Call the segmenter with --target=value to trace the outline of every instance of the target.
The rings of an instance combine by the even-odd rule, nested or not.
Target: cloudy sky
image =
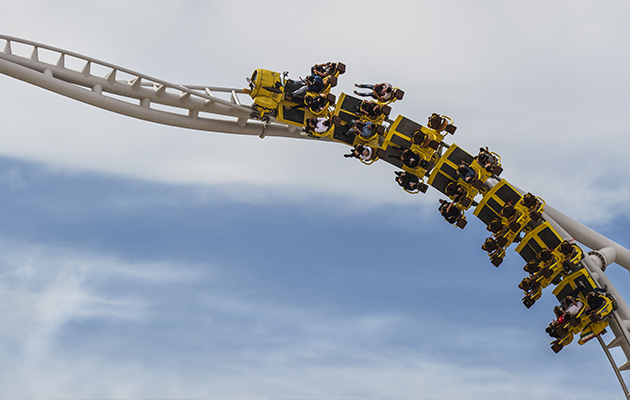
[[[0,398],[409,399],[622,399],[622,391],[598,343],[573,344],[554,355],[544,331],[556,302],[549,292],[529,311],[521,303],[522,260],[511,250],[500,268],[493,267],[479,248],[487,233],[474,216],[464,231],[448,226],[437,213],[438,192],[410,196],[396,185],[392,167],[382,162],[369,166],[342,157],[344,145],[293,139],[242,137],[161,126],[104,111],[0,75],[0,318]],[[447,0],[335,2],[245,1],[9,1],[0,2],[0,33],[45,43],[123,66],[174,83],[242,88],[254,68],[291,71],[291,76],[304,76],[312,64],[334,59],[348,64],[335,93],[353,90],[353,83],[389,81],[406,91],[404,100],[393,104],[393,112],[422,123],[433,111],[451,116],[459,130],[447,139],[472,152],[486,144],[501,155],[506,180],[545,199],[549,204],[627,247],[630,241],[630,144],[629,125],[630,5],[625,1],[479,1]],[[621,293],[629,293],[627,270],[611,265],[609,275]]]

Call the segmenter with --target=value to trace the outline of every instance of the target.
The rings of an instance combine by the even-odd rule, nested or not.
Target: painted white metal
[[[243,89],[195,86],[194,90],[183,85],[174,84],[133,71],[126,68],[72,52],[38,43],[0,34],[0,40],[5,40],[4,52],[0,52],[0,73],[4,74],[94,106],[132,117],[162,124],[206,131],[260,136],[264,132],[268,136],[307,138],[299,129],[272,121],[266,124],[249,119],[253,109],[241,103],[237,93],[242,93]],[[53,64],[42,62],[39,58],[39,48],[58,54],[57,62]],[[30,57],[24,57],[13,54],[12,43],[19,43],[32,48]],[[65,61],[69,57],[81,60],[86,63],[80,71],[68,68]],[[97,76],[92,74],[95,64],[109,71],[105,76]],[[230,99],[222,99],[213,95],[211,91],[224,92],[230,95]],[[203,116],[204,114],[231,117],[235,119],[219,119]],[[151,107],[154,103],[174,109],[171,111]],[[124,81],[116,78],[121,74],[126,74],[132,78]]]
[[[609,327],[615,338],[605,345],[602,338],[598,336],[598,340],[602,347],[619,381],[626,398],[630,400],[630,393],[620,371],[630,370],[630,309],[621,295],[604,272],[601,266],[606,267],[609,260],[606,255],[612,259],[617,250],[627,250],[614,242],[545,204],[544,219],[549,222],[564,239],[570,241],[575,240],[586,246],[583,241],[575,239],[564,227],[568,227],[572,232],[578,232],[581,239],[592,245],[599,244],[609,246],[594,250],[598,253],[587,255],[580,263],[590,273],[598,287],[605,288],[617,301],[618,309],[612,313],[612,317],[609,321]],[[614,347],[620,347],[626,359],[622,365],[618,367],[616,362],[608,350]],[[562,224],[548,214],[550,210],[554,217],[560,217]]]
[[[630,250],[627,249],[586,226],[576,221],[550,206],[545,205],[545,210],[546,214],[559,224],[574,238],[579,242],[591,249],[605,251],[607,259],[610,264],[614,262],[630,271]]]
[[[626,399],[630,400],[630,393],[625,383],[618,367],[608,348],[601,337],[602,336],[598,336],[597,339],[613,368],[614,371],[619,381],[626,398]]]

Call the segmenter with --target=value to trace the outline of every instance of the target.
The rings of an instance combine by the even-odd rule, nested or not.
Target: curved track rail
[[[0,40],[4,41],[4,49],[0,54],[0,73],[97,107],[132,117],[161,124],[206,131],[249,135],[309,138],[300,128],[274,122],[263,123],[251,119],[252,107],[240,103],[239,94],[245,93],[242,89],[179,85],[145,75],[120,66],[54,47],[9,36],[0,35]],[[612,366],[626,397],[630,400],[630,394],[620,371],[630,370],[630,309],[605,273],[608,266],[613,262],[630,271],[630,250],[625,248],[547,205],[542,218],[551,224],[563,239],[581,243],[592,250],[580,262],[599,287],[604,287],[617,299],[618,309],[612,313],[609,324],[615,338],[606,344],[599,335],[597,338]],[[626,359],[620,363],[612,356],[609,349],[620,347]],[[80,69],[68,68],[67,63],[71,60],[82,65]],[[28,56],[14,54],[14,46],[27,51]],[[46,63],[39,57],[42,52],[56,61]],[[217,97],[214,93],[222,93],[227,99]],[[103,72],[102,74],[94,73],[95,68]]]

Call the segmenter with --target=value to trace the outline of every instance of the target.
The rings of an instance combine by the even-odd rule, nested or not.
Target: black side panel
[[[301,82],[297,81],[287,81],[285,85],[285,93],[291,93],[296,90],[303,86],[303,85]]]
[[[527,262],[531,260],[542,250],[540,246],[535,240],[529,240],[529,242],[522,248],[520,253],[519,253],[523,259]]]
[[[305,125],[305,111],[300,109],[284,109],[283,111],[283,115],[284,119],[304,125]]]
[[[433,180],[432,185],[435,188],[444,194],[446,186],[453,181],[448,177],[440,172],[438,172]]]
[[[339,116],[343,122],[345,122],[349,124],[354,120],[358,120],[358,118],[356,115],[345,112],[341,112],[340,111]]]
[[[404,149],[407,149],[411,147],[411,142],[399,136],[394,134],[391,139],[391,142],[400,147]]]
[[[559,293],[556,296],[559,301],[562,301],[566,296],[570,295],[575,296],[580,292],[584,296],[594,289],[586,276],[580,275],[572,281],[567,283]]]
[[[506,203],[510,202],[514,205],[520,200],[522,196],[508,185],[504,185],[496,191],[496,196],[502,200]]]
[[[534,251],[535,255],[539,253],[542,249],[540,245],[535,241],[531,241],[529,244],[529,245],[532,249]]]
[[[363,100],[346,95],[346,96],[340,108],[351,113],[356,113],[362,101]]]
[[[457,173],[455,169],[449,165],[445,163],[443,163],[439,171],[451,178],[451,180],[457,181],[458,177]]]
[[[406,136],[411,137],[415,131],[420,129],[423,126],[405,117],[403,117],[401,121],[397,127],[396,126],[396,131],[406,135]]]
[[[335,129],[333,133],[333,138],[336,140],[344,142],[352,146],[354,142],[355,135],[353,134],[347,134],[345,133],[349,130],[350,126],[346,125],[340,125],[342,126],[335,127]]]
[[[536,254],[529,244],[526,244],[521,250],[519,254],[524,259],[526,263],[533,259],[534,258]]]
[[[578,287],[580,287],[580,288],[579,292],[586,296],[589,292],[593,290],[594,288],[586,277],[582,275],[575,279],[575,281]]]
[[[502,206],[493,198],[489,198],[487,202],[486,201],[487,206],[488,206],[498,215],[502,208]]]
[[[571,284],[572,283],[567,283],[563,288],[556,296],[559,302],[561,302],[564,298],[572,293],[574,289],[573,288]]]
[[[384,157],[380,157],[382,160],[387,162],[397,167],[402,169],[403,165],[402,160],[401,162],[400,157],[402,152],[401,149],[394,147],[391,146],[386,149]]]
[[[458,147],[458,148],[454,149],[452,153],[449,155],[448,160],[455,164],[455,165],[459,165],[462,160],[468,164],[470,165],[471,164],[473,160],[473,156],[466,152],[462,149]]]
[[[548,248],[552,250],[556,248],[562,241],[550,228],[544,228],[538,235]]]
[[[486,225],[489,225],[492,221],[494,219],[498,217],[498,214],[493,210],[486,204],[483,207],[478,214],[478,218]]]

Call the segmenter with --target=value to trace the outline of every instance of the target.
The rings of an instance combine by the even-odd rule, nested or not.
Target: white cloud
[[[367,310],[352,312],[327,307],[285,304],[266,294],[252,292],[246,279],[237,293],[230,288],[229,268],[213,268],[176,264],[127,262],[110,257],[63,248],[4,241],[0,242],[0,299],[2,376],[0,382],[5,396],[92,398],[148,397],[255,398],[500,398],[562,398],[567,393],[587,393],[592,398],[602,386],[588,384],[562,388],[546,376],[573,382],[569,371],[548,370],[561,360],[524,372],[518,367],[530,365],[526,355],[531,351],[530,332],[495,324],[489,335],[487,327],[454,320],[430,308],[412,313],[385,314]],[[408,343],[406,337],[414,337],[414,343]]]
[[[300,21],[318,21],[324,31],[336,32],[334,44],[325,46],[310,34],[282,35],[278,23],[255,29],[258,19],[282,20],[279,13],[264,14],[271,9],[248,1],[225,4],[187,2],[169,3],[156,8],[151,2],[84,4],[68,1],[65,8],[78,10],[47,23],[51,5],[44,3],[6,6],[3,23],[11,33],[77,51],[175,82],[239,86],[254,68],[288,69],[299,76],[316,59],[343,59],[349,66],[337,89],[349,91],[356,80],[392,80],[406,90],[406,99],[394,104],[394,110],[421,122],[433,111],[445,112],[455,119],[460,132],[449,138],[472,152],[482,145],[489,145],[503,156],[506,177],[526,189],[540,189],[540,196],[557,200],[568,191],[575,191],[581,206],[572,201],[551,202],[557,207],[569,206],[578,218],[590,218],[595,207],[605,220],[612,217],[608,204],[627,189],[627,167],[609,161],[627,158],[627,73],[618,64],[625,62],[617,48],[627,48],[627,31],[615,4],[599,5],[536,2],[527,4],[490,2],[472,5],[460,1],[407,3],[394,1],[385,6],[367,1],[359,10],[351,3],[334,4],[335,13],[312,9],[303,4],[274,3],[302,15]],[[56,167],[104,172],[163,182],[208,185],[231,183],[252,187],[259,197],[271,196],[267,192],[343,195],[371,203],[422,201],[424,196],[407,196],[394,185],[391,165],[367,167],[343,158],[344,146],[273,139],[242,138],[163,127],[107,113],[4,77],[1,107],[7,114],[0,142],[3,154],[44,162]],[[381,23],[395,25],[387,34],[362,41],[363,24],[376,14],[391,15]],[[623,171],[614,190],[598,187],[598,195],[589,194],[593,187],[583,185],[613,173],[621,166]],[[84,16],[99,13],[95,27],[76,35],[75,30]],[[387,49],[386,56],[370,58],[374,48]],[[22,12],[30,18],[7,18]],[[278,34],[283,38],[277,45],[270,44]],[[152,21],[171,21],[157,28]],[[603,142],[616,144],[602,152]],[[192,18],[200,23],[179,24]],[[251,42],[257,34],[265,40]],[[194,41],[182,39],[197,35]]]

